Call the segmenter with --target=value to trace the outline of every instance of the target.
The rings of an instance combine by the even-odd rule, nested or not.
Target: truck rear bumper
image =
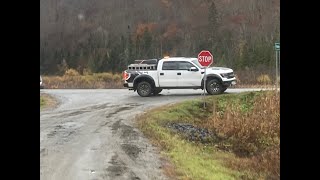
[[[128,90],[133,90],[133,83],[129,83],[125,82],[123,85],[125,87],[130,89]]]

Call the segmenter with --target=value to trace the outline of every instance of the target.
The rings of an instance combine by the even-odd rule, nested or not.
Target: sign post
[[[204,92],[204,109],[205,107],[205,97],[206,85],[206,81],[207,77],[206,72],[207,67],[211,65],[213,62],[213,55],[209,52],[211,51],[203,50],[198,54],[198,61],[201,65],[202,66],[203,66],[205,70],[204,75],[204,90],[203,88]]]
[[[280,67],[280,62],[279,64],[280,58],[280,43],[275,43],[276,58],[276,91],[278,88],[278,62]]]

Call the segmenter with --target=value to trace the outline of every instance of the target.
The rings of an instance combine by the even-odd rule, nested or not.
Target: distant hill
[[[280,39],[280,0],[169,0],[58,0],[40,0],[40,64],[47,74],[58,73],[64,60],[68,66],[82,71],[85,67],[95,72],[108,71],[121,71],[124,66],[135,59],[164,57],[163,55],[196,56],[200,49],[207,49],[213,52],[218,63],[239,68],[263,64],[267,66],[271,65],[270,61],[273,42]]]

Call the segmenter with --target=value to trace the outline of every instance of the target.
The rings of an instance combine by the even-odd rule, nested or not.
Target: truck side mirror
[[[199,70],[195,67],[192,67],[188,70],[190,71],[194,71],[195,72]]]

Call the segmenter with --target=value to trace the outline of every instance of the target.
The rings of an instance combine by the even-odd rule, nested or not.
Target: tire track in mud
[[[122,113],[124,111],[131,110],[140,106],[140,104],[136,103],[129,103],[125,105],[115,105],[111,107],[116,107],[116,109],[114,109],[110,112],[107,112],[105,116],[106,120],[101,123],[100,124],[97,129],[96,129],[92,132],[97,133],[98,133],[100,129],[101,129],[118,119],[119,118],[115,117],[118,113]]]
[[[107,125],[111,122],[110,119],[111,118],[119,113],[123,111],[129,110],[135,107],[139,106],[139,104],[135,103],[130,103],[123,106],[115,105],[116,104],[104,103],[106,104],[96,105],[92,106],[73,110],[63,111],[59,111],[54,114],[60,114],[51,116],[52,121],[48,122],[50,124],[46,124],[44,123],[42,124],[48,127],[46,128],[41,128],[41,125],[40,128],[44,131],[49,129],[53,129],[47,134],[47,138],[52,138],[56,136],[58,134],[63,137],[66,138],[71,135],[75,133],[78,128],[70,131],[71,127],[64,127],[64,124],[74,122],[74,120],[67,120],[65,119],[70,119],[74,116],[83,115],[81,114],[88,113],[92,113],[98,111],[111,109],[113,111],[109,112],[108,112],[106,116],[107,120],[100,125],[94,132],[96,133],[102,128]],[[57,125],[53,127],[54,124],[58,124],[53,120],[58,120],[60,121],[59,125]],[[52,126],[48,125],[51,124]]]
[[[103,177],[105,178],[116,179],[117,179],[121,177],[125,177],[126,179],[135,180],[140,180],[140,179],[134,172],[129,170],[125,163],[120,159],[118,154],[114,154],[116,155],[113,155],[110,162],[108,163],[113,164],[104,170],[107,172]]]
[[[76,109],[60,111],[53,113],[56,114],[58,113],[60,115],[56,115],[50,117],[52,118],[68,118],[74,116],[80,115],[88,112],[92,112],[101,110],[115,107],[117,105],[110,105],[110,103],[104,103],[106,104],[95,105],[87,107]],[[47,115],[49,114],[45,114],[43,115]]]
[[[46,130],[51,129],[54,125],[63,123],[64,122],[72,122],[74,121],[73,117],[82,115],[86,113],[93,113],[97,111],[103,110],[115,107],[116,105],[108,103],[104,103],[104,104],[95,105],[87,107],[80,108],[76,109],[55,111],[41,112],[40,114],[40,118],[42,117],[46,119],[50,119],[50,121],[42,121],[40,125],[40,129],[44,132]]]
[[[111,128],[113,136],[119,136],[118,140],[120,140],[120,144],[118,144],[119,148],[123,153],[118,152],[114,154],[109,162],[110,166],[105,169],[105,174],[101,177],[112,179],[125,179],[140,180],[141,178],[136,175],[133,170],[128,167],[128,164],[119,157],[119,154],[126,154],[133,162],[138,156],[141,151],[138,146],[130,143],[130,141],[138,139],[138,132],[135,131],[133,127],[122,123],[123,119],[116,117],[120,113],[125,113],[125,111],[131,110],[140,106],[140,104],[136,103],[130,103],[123,106],[120,106],[113,110],[113,111],[106,114],[106,119],[109,120],[101,124],[98,129],[94,130],[97,132],[102,128],[108,125],[107,127]]]
[[[124,119],[119,119],[110,126],[112,131],[112,134],[119,137],[119,141],[120,150],[125,154],[131,159],[134,163],[139,156],[139,154],[143,151],[136,145],[135,144],[136,142],[139,138],[139,134],[134,128],[134,127],[127,125],[123,123]],[[134,179],[138,180],[142,179],[135,174],[131,168],[127,166],[129,165],[123,162],[119,156],[117,152],[112,158],[110,162],[109,161],[110,165],[106,170],[109,178],[112,179],[116,179],[122,177],[128,179]]]

